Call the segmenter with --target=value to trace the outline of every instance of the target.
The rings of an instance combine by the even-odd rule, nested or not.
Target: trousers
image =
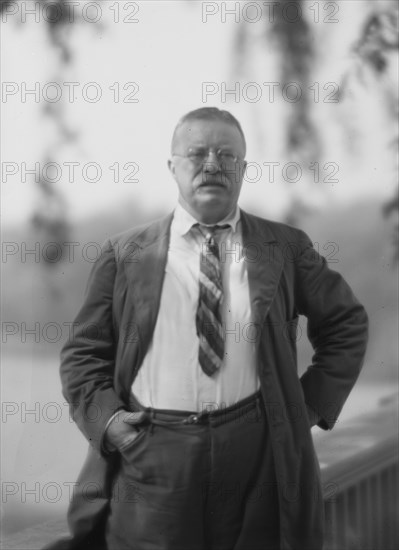
[[[260,391],[227,408],[202,413],[146,408],[148,423],[141,427],[136,439],[122,450],[120,469],[114,480],[110,509],[105,530],[106,541],[108,550],[279,550],[279,519],[277,486],[266,415]]]

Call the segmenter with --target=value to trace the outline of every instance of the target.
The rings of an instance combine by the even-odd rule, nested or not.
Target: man
[[[246,166],[246,143],[240,124],[230,113],[213,108],[202,108],[184,115],[174,131],[169,168],[179,188],[179,203],[172,215],[109,239],[92,271],[85,301],[77,317],[75,337],[63,347],[61,371],[64,395],[71,404],[74,419],[91,444],[68,515],[73,537],[51,548],[73,548],[155,550],[321,550],[323,535],[323,506],[318,465],[309,429],[314,425],[331,430],[361,369],[366,343],[367,315],[341,276],[330,269],[301,230],[246,214],[237,205]],[[299,381],[297,373],[295,335],[299,313],[308,317],[308,335],[315,351],[311,365]],[[94,326],[96,334],[88,335],[87,326]]]

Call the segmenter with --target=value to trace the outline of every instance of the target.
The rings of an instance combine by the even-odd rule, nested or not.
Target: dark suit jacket
[[[279,492],[281,548],[287,550],[321,549],[323,534],[323,507],[318,463],[315,455],[305,403],[320,413],[319,427],[332,429],[361,368],[367,340],[367,315],[341,276],[329,268],[325,260],[317,254],[305,233],[289,226],[265,220],[241,211],[243,240],[248,269],[249,288],[254,321],[256,325],[261,389],[267,413]],[[51,545],[51,549],[101,548],[103,529],[108,510],[111,484],[119,465],[118,454],[105,455],[101,443],[107,421],[117,408],[134,408],[130,398],[131,386],[149,346],[157,318],[167,255],[172,214],[156,222],[127,231],[108,240],[90,275],[85,299],[77,318],[74,338],[66,343],[62,351],[61,375],[64,395],[71,405],[73,417],[90,444],[88,457],[79,478],[77,489],[68,514],[72,539]],[[315,350],[311,365],[299,380],[297,372],[296,349],[296,326],[300,313],[308,318],[308,336]]]

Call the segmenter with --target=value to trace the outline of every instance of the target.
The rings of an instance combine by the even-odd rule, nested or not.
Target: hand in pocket
[[[137,437],[139,433],[139,429],[137,428],[137,424],[140,423],[140,413],[130,413],[124,410],[119,410],[111,421],[106,430],[104,443],[106,448],[111,451],[118,450],[122,450],[130,445]]]
[[[117,445],[117,449],[120,453],[121,452],[130,446],[137,438],[141,433],[141,430],[138,430],[134,429],[128,434],[124,437],[120,444]]]

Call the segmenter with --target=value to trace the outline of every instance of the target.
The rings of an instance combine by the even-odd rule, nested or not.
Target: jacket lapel
[[[159,308],[169,245],[170,233],[170,227],[174,214],[170,214],[164,218],[147,227],[142,233],[135,237],[135,244],[138,248],[137,261],[126,264],[126,273],[130,294],[133,300],[134,324],[138,333],[139,355],[135,371],[139,368],[150,344],[154,330]]]
[[[248,277],[250,297],[252,309],[253,322],[261,325],[264,321],[274,298],[277,290],[283,267],[283,255],[279,244],[267,221],[261,219],[251,215],[241,210],[242,229],[242,233],[244,252],[247,263]]]

